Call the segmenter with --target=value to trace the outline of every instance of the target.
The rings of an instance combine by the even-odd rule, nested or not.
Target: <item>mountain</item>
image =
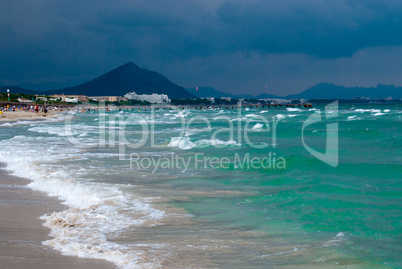
[[[255,98],[260,99],[283,99],[283,97],[278,96],[264,93],[259,95]]]
[[[372,99],[379,99],[384,98],[391,97],[395,99],[402,99],[402,87],[396,87],[393,85],[386,85],[378,84],[377,87],[371,87],[367,88],[363,87],[346,87],[328,83],[320,83],[298,94],[289,95],[284,98],[291,99],[352,99],[355,97],[368,97]]]
[[[268,94],[262,94],[256,97],[252,95],[244,94],[236,95],[219,91],[212,87],[198,87],[197,91],[196,88],[187,88],[186,90],[192,94],[200,98],[213,97],[217,98],[226,97],[230,97],[235,99],[244,98],[249,99],[262,98],[260,99],[267,98],[281,98],[276,96],[274,97],[258,97],[260,96],[264,96]]]
[[[197,88],[187,88],[186,90],[190,93],[200,98],[213,97],[217,98],[226,97],[232,97],[233,99],[233,95],[228,93],[226,93],[219,91],[212,87],[198,87],[198,90],[195,89]]]
[[[188,92],[183,88],[173,83],[159,73],[138,67],[135,63],[130,62],[90,81],[73,87],[69,87],[59,90],[46,91],[46,94],[60,94],[77,95],[100,96],[105,96],[109,95],[118,96],[122,96],[129,92],[135,92],[138,94],[149,94],[153,93],[162,94],[167,94],[169,98],[178,99],[184,99],[195,98],[195,96]]]
[[[255,96],[244,94],[238,95],[222,92],[210,87],[189,88],[185,89],[173,83],[159,73],[141,68],[130,62],[88,82],[72,87],[65,88],[60,90],[44,91],[34,91],[12,86],[0,86],[0,92],[5,92],[9,88],[11,93],[19,93],[49,95],[59,93],[74,95],[102,96],[109,95],[123,96],[126,93],[134,91],[138,94],[148,94],[153,93],[166,94],[173,99],[183,99],[213,97],[218,98],[225,97],[255,99],[283,98],[290,99],[352,99],[355,97],[368,97],[372,99],[378,99],[390,97],[397,99],[402,99],[402,87],[396,87],[393,85],[385,85],[379,84],[375,87],[346,87],[328,83],[320,83],[300,93],[282,97],[265,93]]]

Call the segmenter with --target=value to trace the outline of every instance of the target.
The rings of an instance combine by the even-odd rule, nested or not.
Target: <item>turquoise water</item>
[[[34,180],[30,187],[60,197],[70,210],[42,217],[52,231],[53,240],[45,242],[66,254],[104,259],[114,262],[119,268],[234,268],[329,268],[333,266],[344,268],[398,268],[402,266],[400,255],[402,248],[401,212],[402,192],[402,107],[398,105],[332,105],[311,109],[261,108],[201,110],[113,110],[107,113],[95,111],[71,114],[68,118],[45,122],[15,124],[11,123],[0,125],[0,154],[7,157],[8,168],[16,174]],[[331,165],[311,155],[304,145],[325,154],[327,136],[338,141],[338,164]],[[303,124],[313,114],[321,115],[322,120],[303,128]],[[338,131],[327,130],[328,124],[337,124]],[[337,116],[327,117],[335,111]]]

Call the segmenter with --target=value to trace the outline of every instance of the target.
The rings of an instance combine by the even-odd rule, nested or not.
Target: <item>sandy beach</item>
[[[31,181],[9,175],[7,171],[3,170],[4,166],[0,163],[0,237],[0,263],[2,268],[43,268],[41,269],[52,268],[116,268],[113,264],[101,260],[87,259],[69,256],[64,256],[59,252],[54,250],[47,246],[42,245],[42,241],[51,239],[48,235],[49,229],[43,226],[39,216],[50,212],[63,210],[64,208],[56,198],[48,197],[41,193],[33,191],[26,186]]]
[[[35,113],[37,112],[27,111],[23,111],[20,110],[16,111],[3,111],[3,112],[0,116],[0,122],[4,122],[23,120],[33,120],[50,118],[59,116],[59,113],[52,111],[47,113],[45,118],[45,114],[43,112]]]

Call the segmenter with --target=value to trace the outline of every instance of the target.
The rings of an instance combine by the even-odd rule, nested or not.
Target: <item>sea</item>
[[[0,125],[0,156],[8,171],[17,176],[31,179],[28,187],[59,199],[67,208],[61,212],[51,212],[41,217],[44,226],[49,227],[52,239],[42,242],[65,255],[101,259],[114,263],[117,268],[402,268],[402,104],[339,104],[335,103],[310,107],[260,106],[174,107],[122,108],[114,107],[70,111],[55,118],[39,121],[6,122]]]

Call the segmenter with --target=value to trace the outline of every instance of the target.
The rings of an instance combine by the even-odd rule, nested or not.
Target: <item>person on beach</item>
[[[45,118],[48,111],[47,107],[45,105],[43,108],[44,116]]]
[[[39,111],[39,106],[37,105],[36,104],[35,109],[35,110],[38,115]]]

